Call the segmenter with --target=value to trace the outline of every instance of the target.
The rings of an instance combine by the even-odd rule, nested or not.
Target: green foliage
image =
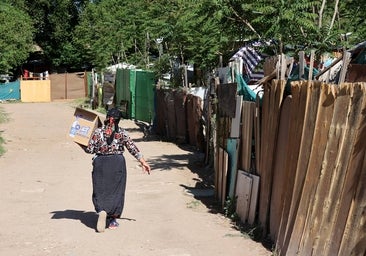
[[[258,0],[247,1],[231,0],[222,0],[223,10],[226,15],[225,21],[226,26],[235,26],[235,31],[240,33],[236,36],[240,40],[244,38],[249,40],[254,39],[260,39],[265,40],[272,39],[279,43],[275,53],[285,52],[289,49],[296,51],[310,49],[316,49],[321,52],[328,51],[341,47],[354,44],[364,40],[366,36],[364,25],[365,21],[362,13],[363,5],[361,0],[353,0],[341,1],[337,9],[334,1],[326,1],[308,0],[300,1],[292,0],[288,1]],[[352,32],[352,36],[346,40],[341,40],[340,35],[347,32]]]
[[[238,221],[239,219],[239,218],[236,212],[236,208],[237,198],[227,198],[226,202],[225,200],[224,211],[224,215],[229,218],[233,220],[234,221]]]
[[[262,0],[200,0],[194,1],[172,0],[67,0],[49,1],[45,0],[4,0],[6,4],[2,4],[1,19],[9,24],[1,24],[1,33],[5,34],[10,29],[15,31],[14,38],[26,38],[26,40],[16,40],[5,37],[12,46],[7,46],[2,42],[1,46],[7,51],[0,56],[0,66],[2,70],[15,66],[26,57],[31,49],[24,44],[31,44],[32,32],[35,41],[44,51],[45,56],[56,66],[75,68],[88,64],[100,70],[111,64],[126,62],[144,69],[152,69],[160,75],[177,64],[192,64],[204,73],[208,72],[218,65],[221,55],[225,64],[233,53],[246,42],[252,40],[273,40],[277,44],[265,51],[271,54],[286,53],[313,49],[322,52],[341,47],[349,47],[364,40],[366,35],[363,0],[343,0],[336,6],[334,1],[306,0],[301,1],[293,0],[286,1]],[[352,32],[351,36],[341,39],[341,34]],[[176,59],[178,63],[171,62]]]
[[[1,48],[0,57],[0,73],[10,73],[15,68],[23,63],[27,58],[31,49],[32,45],[32,39],[33,31],[32,22],[28,14],[16,8],[9,4],[5,3],[0,3],[0,50]]]

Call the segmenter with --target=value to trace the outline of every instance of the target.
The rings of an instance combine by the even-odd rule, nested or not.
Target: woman
[[[103,126],[95,130],[89,143],[86,149],[87,153],[95,154],[93,161],[92,181],[93,187],[92,199],[95,209],[98,214],[97,229],[98,232],[103,232],[108,225],[108,229],[116,229],[119,225],[116,219],[120,217],[123,210],[126,185],[126,163],[123,154],[126,149],[139,161],[146,172],[150,174],[151,168],[144,159],[141,153],[126,131],[118,126],[121,117],[121,113],[116,107],[108,111]]]

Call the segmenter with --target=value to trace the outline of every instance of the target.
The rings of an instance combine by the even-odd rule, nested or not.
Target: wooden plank
[[[237,168],[238,159],[239,139],[233,138],[228,138],[227,141],[227,151],[229,159],[229,165],[228,163],[229,168],[228,172],[229,180],[229,186],[228,197],[232,199],[234,198],[235,194],[235,189],[238,169]]]
[[[309,81],[313,80],[313,72],[314,64],[315,50],[311,50],[310,61],[309,70],[308,79]]]
[[[218,201],[221,202],[222,202],[222,196],[223,178],[222,180],[223,174],[223,161],[224,149],[220,147],[219,146],[218,153],[218,161],[217,184],[217,193]]]
[[[281,54],[281,64],[280,68],[281,68],[280,74],[280,78],[281,80],[285,80],[287,67],[287,62],[285,54]]]
[[[222,162],[222,202],[222,208],[223,206],[224,208],[227,197],[227,189],[228,171],[228,153],[225,151],[223,151]]]
[[[285,194],[284,195],[283,207],[278,235],[276,242],[276,251],[283,254],[287,249],[287,240],[292,231],[292,226],[290,221],[292,218],[291,204],[294,186],[296,168],[299,155],[303,127],[307,94],[307,86],[303,86],[304,82],[292,82],[291,87],[292,99],[290,116],[289,145],[287,155],[288,155],[285,167],[285,174],[287,178],[287,181],[284,187]]]
[[[306,195],[304,194],[301,200],[306,205],[308,205],[308,211],[303,233],[304,233],[300,245],[299,251],[304,252],[308,252],[310,253],[315,235],[317,231],[317,226],[313,223],[317,221],[317,216],[321,215],[322,208],[317,197],[317,192],[319,181],[323,167],[323,161],[328,138],[329,129],[333,114],[335,95],[334,95],[330,85],[322,84],[318,106],[318,110],[315,128],[313,140],[313,147],[311,151],[306,179],[306,185],[310,193]]]
[[[293,188],[291,194],[291,199],[289,207],[287,227],[285,236],[284,244],[283,248],[287,253],[289,245],[293,245],[290,242],[293,236],[295,219],[296,219],[297,211],[299,203],[299,198],[301,194],[304,176],[304,172],[303,168],[300,163],[304,162],[309,154],[309,145],[312,139],[312,134],[308,134],[306,125],[310,125],[310,122],[305,120],[309,120],[309,104],[311,96],[311,92],[309,84],[307,81],[300,81],[299,84],[301,92],[306,94],[300,96],[300,100],[303,105],[302,121],[300,121],[301,126],[301,130],[299,130],[295,136],[298,136],[300,140],[296,141],[299,143],[298,148],[296,145],[294,149],[298,149],[298,154],[296,158],[296,162],[293,163],[292,168],[292,174],[290,174],[294,176],[293,184]],[[306,133],[310,136],[310,142],[308,142],[304,136]],[[306,144],[305,148],[303,143],[307,143]]]
[[[255,142],[254,143],[255,147],[254,151],[255,157],[255,165],[254,170],[255,168],[256,173],[258,173],[260,168],[260,164],[261,160],[260,161],[261,153],[261,147],[260,149],[261,143],[261,110],[260,112],[261,106],[259,105],[261,105],[259,96],[257,96],[255,106],[254,126],[254,138]]]
[[[292,71],[294,63],[294,57],[290,57],[286,59],[286,62],[289,67],[287,68],[286,72],[286,76],[289,77]]]
[[[207,108],[207,114],[205,115],[206,121],[205,129],[206,139],[205,159],[205,161],[204,162],[207,167],[209,165],[209,161],[211,161],[211,154],[212,154],[211,150],[211,145],[216,145],[215,136],[215,135],[213,132],[214,129],[211,129],[211,119],[213,114],[212,109],[212,98],[206,92]],[[211,87],[210,86],[208,90],[210,90]]]
[[[261,114],[257,117],[259,118],[258,122],[260,126],[260,133],[258,137],[260,141],[259,149],[258,153],[259,157],[258,156],[259,161],[257,167],[257,172],[260,176],[262,175],[262,171],[264,168],[265,159],[266,153],[266,145],[265,140],[267,139],[269,115],[270,103],[270,91],[269,93],[270,84],[266,83],[263,85],[264,91],[263,93],[261,107],[258,106],[260,104],[258,100],[257,101],[257,108],[261,110],[259,113]]]
[[[278,61],[276,67],[276,80],[280,80],[281,65],[282,61],[281,55],[278,55]]]
[[[270,120],[271,112],[270,114],[271,98],[271,84],[264,84],[264,93],[262,98],[261,135],[261,143],[260,150],[261,148],[260,157],[260,162],[257,170],[259,175],[261,178],[259,205],[259,223],[263,230],[263,233],[266,233],[267,209],[265,206],[267,204],[268,190],[267,178],[263,178],[267,172],[268,164],[266,163],[268,155],[269,146],[268,148],[269,140],[269,132]],[[263,180],[265,180],[267,184],[263,185]]]
[[[320,185],[323,186],[320,192],[319,198],[323,203],[323,210],[318,222],[319,230],[313,252],[316,255],[325,255],[324,253],[327,249],[327,240],[329,239],[332,225],[332,211],[337,211],[336,206],[332,204],[335,202],[334,197],[335,193],[334,189],[339,189],[334,187],[336,177],[338,170],[339,159],[344,152],[342,152],[342,142],[345,136],[346,124],[347,117],[349,113],[350,97],[349,90],[343,86],[337,86],[337,95],[334,107],[334,112],[333,117],[329,131],[327,147],[325,153],[324,166],[322,172],[322,178],[325,177]]]
[[[219,151],[217,147],[215,145],[214,150],[214,177],[215,195],[215,199],[218,200],[219,198],[218,191],[219,171]]]
[[[232,118],[231,126],[230,135],[231,138],[239,138],[240,134],[240,127],[242,107],[243,97],[244,96],[240,95],[236,96],[236,100],[235,104],[236,104],[235,112],[235,116],[236,117]]]
[[[359,147],[357,153],[357,159],[359,156],[360,164],[358,169],[359,176],[355,175],[353,185],[356,189],[355,195],[352,195],[352,202],[347,221],[341,244],[338,255],[340,256],[345,255],[365,255],[366,249],[366,213],[365,215],[366,208],[365,204],[366,200],[366,192],[365,188],[366,180],[366,156],[365,147]],[[363,115],[363,120],[361,128],[360,126],[361,135],[360,139],[363,139],[355,145],[362,145],[366,139],[366,124],[365,115]]]
[[[304,75],[305,63],[306,65],[305,60],[305,55],[304,51],[300,51],[299,54],[299,76],[300,80],[302,80]]]
[[[248,172],[252,171],[251,170],[252,149],[253,141],[253,132],[255,104],[254,102],[245,101],[243,102],[242,111],[242,121],[240,141],[240,149],[239,168]]]
[[[248,174],[252,179],[252,187],[250,200],[249,213],[248,218],[248,222],[250,225],[254,225],[256,217],[258,201],[259,189],[260,181],[260,177],[256,175],[250,173]]]
[[[305,182],[305,178],[308,170],[309,158],[312,152],[314,131],[318,110],[318,105],[320,94],[320,82],[315,83],[308,83],[307,88],[308,89],[304,124],[302,134],[301,149],[300,147],[298,162],[296,170],[296,174],[291,206],[293,219],[291,221],[291,225],[293,222],[293,227],[288,243],[287,255],[296,255],[300,242],[304,227],[304,223],[306,216],[306,211],[309,206],[301,201],[302,197],[308,197],[308,193],[312,193],[306,189]]]
[[[278,233],[281,219],[281,215],[283,207],[283,199],[285,191],[284,190],[287,179],[285,171],[285,164],[286,166],[289,138],[291,105],[292,95],[286,97],[281,108],[280,120],[279,127],[279,132],[276,145],[274,164],[274,168],[273,185],[271,195],[270,218],[269,216],[270,221],[269,230],[272,241],[276,241]]]
[[[249,213],[250,202],[252,187],[252,178],[245,173],[244,171],[240,170],[238,171],[237,184],[235,194],[237,198],[236,205],[236,212],[244,224],[247,221]]]
[[[240,169],[248,171],[248,167],[250,168],[248,165],[248,153],[249,155],[248,146],[248,140],[249,140],[248,136],[248,132],[250,124],[249,120],[248,119],[248,107],[247,102],[249,101],[243,101],[242,106],[241,126],[239,154],[240,154],[238,166]]]
[[[351,59],[351,53],[347,51],[344,49],[343,57],[342,62],[342,66],[338,83],[338,85],[342,84],[345,80],[346,75],[349,63],[350,63]]]
[[[262,147],[264,153],[261,157],[262,161],[260,174],[261,180],[260,188],[259,213],[259,222],[262,227],[263,231],[263,235],[267,235],[268,218],[270,201],[270,195],[272,188],[273,166],[273,161],[275,144],[277,139],[278,125],[279,120],[280,108],[282,101],[286,81],[280,80],[282,81],[273,81],[270,87],[265,90],[265,94],[269,94],[267,98],[270,107],[266,109],[268,119],[265,124],[263,123],[266,127],[263,126]]]
[[[317,74],[316,74],[314,78],[317,79],[321,78],[319,77],[321,76],[327,72],[328,71],[329,71],[328,74],[328,80],[329,78],[329,74],[331,73],[330,71],[332,67],[333,67],[343,59],[343,57],[340,57],[335,60],[327,67]]]
[[[333,209],[329,212],[327,217],[330,218],[330,223],[331,231],[326,243],[325,255],[336,255],[338,252],[351,204],[352,198],[356,191],[356,186],[354,186],[355,176],[359,176],[360,169],[352,164],[359,164],[359,162],[352,162],[353,158],[352,155],[360,149],[358,143],[365,143],[360,141],[359,142],[358,129],[364,120],[362,116],[365,110],[364,94],[359,85],[353,84],[345,84],[345,88],[350,95],[350,108],[345,121],[345,134],[338,163],[337,165],[336,174],[333,179],[330,192],[333,200]]]

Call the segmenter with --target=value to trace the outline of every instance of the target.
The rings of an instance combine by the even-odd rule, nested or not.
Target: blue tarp
[[[18,79],[17,81],[5,83],[0,83],[0,100],[19,100],[20,98],[20,82]]]

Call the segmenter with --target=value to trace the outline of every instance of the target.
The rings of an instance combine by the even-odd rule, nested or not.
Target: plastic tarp
[[[130,70],[128,69],[117,69],[116,76],[116,101],[117,105],[123,105],[126,107],[122,111],[125,119],[131,117],[132,113],[132,107],[131,102],[132,102],[131,98],[130,83]]]
[[[136,110],[135,114],[135,118],[138,120],[150,123],[152,123],[155,117],[155,101],[154,103],[155,97],[155,76],[153,72],[145,71],[136,71],[135,80],[135,110]]]
[[[248,86],[243,77],[243,76],[238,73],[236,73],[236,81],[238,85],[237,89],[238,95],[242,95],[244,101],[251,101],[255,102],[256,101],[257,93]]]
[[[131,69],[117,69],[116,78],[116,104],[120,106],[127,103],[127,109],[126,118],[135,119],[146,122],[150,123],[155,117],[155,78],[154,73],[148,71]]]
[[[299,65],[297,65],[297,66],[293,68],[291,73],[286,83],[285,92],[287,94],[291,94],[291,85],[290,85],[292,81],[298,81],[303,79],[308,80],[309,78],[309,76],[310,68],[307,66],[304,67],[304,73],[303,77],[300,77],[299,69]],[[315,77],[319,72],[318,70],[314,68],[312,77]]]
[[[130,108],[129,106],[130,117],[131,119],[135,119],[136,117],[136,90],[136,70],[129,70],[129,81],[130,97],[131,100],[129,104]]]
[[[0,100],[19,100],[20,98],[20,82],[18,79],[17,81],[5,83],[0,83]]]

